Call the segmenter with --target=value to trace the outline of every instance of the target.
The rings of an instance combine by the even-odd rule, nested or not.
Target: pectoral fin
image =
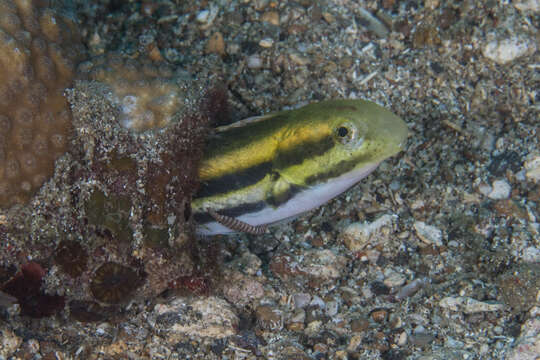
[[[268,194],[267,199],[268,204],[276,208],[285,203],[293,197],[305,187],[297,185],[290,182],[278,172],[274,171],[271,176],[272,176],[272,185]]]

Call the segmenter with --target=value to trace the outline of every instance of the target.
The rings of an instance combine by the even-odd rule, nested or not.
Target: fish
[[[196,231],[198,235],[213,235],[240,232],[259,234],[266,232],[266,226],[289,220],[318,207],[347,190],[371,173],[383,160],[403,150],[408,136],[407,125],[400,117],[372,101],[356,99],[338,99],[312,103],[297,109],[278,112],[246,119],[216,129],[209,139],[198,171],[200,187],[192,201],[192,215],[197,224]]]

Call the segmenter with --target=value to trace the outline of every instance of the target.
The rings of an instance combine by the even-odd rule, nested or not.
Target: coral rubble
[[[71,114],[63,93],[64,89],[72,83],[77,63],[83,55],[78,33],[74,23],[68,18],[55,13],[52,9],[45,6],[46,1],[0,0],[0,127],[2,131],[0,135],[0,209],[26,201],[52,175],[55,159],[66,150],[71,129]]]

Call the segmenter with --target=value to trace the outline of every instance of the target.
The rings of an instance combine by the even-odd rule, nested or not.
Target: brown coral
[[[141,278],[135,271],[130,268],[117,263],[110,262],[104,264],[97,269],[90,285],[90,288],[93,295],[97,300],[107,303],[115,304],[127,300],[141,284]]]
[[[71,115],[62,91],[72,82],[77,61],[82,54],[76,29],[73,22],[45,6],[46,1],[14,0],[0,0],[0,129],[0,208],[26,201],[44,182],[53,172],[54,160],[66,150],[71,126]]]

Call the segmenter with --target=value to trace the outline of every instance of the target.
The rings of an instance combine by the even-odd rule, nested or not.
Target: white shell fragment
[[[506,180],[495,180],[492,185],[492,189],[491,191],[487,196],[491,199],[497,200],[506,199],[510,197],[511,191],[511,187]]]
[[[482,50],[484,56],[501,65],[506,64],[522,56],[536,52],[536,44],[530,39],[523,37],[514,36],[514,37],[503,39],[495,39],[487,43]]]
[[[419,237],[421,241],[427,244],[433,244],[437,246],[443,246],[442,239],[442,231],[434,226],[428,225],[421,221],[417,221],[413,224],[416,231],[417,236]]]
[[[453,297],[449,296],[442,299],[439,303],[440,307],[454,311],[461,311],[467,314],[477,313],[482,312],[489,312],[502,310],[505,306],[502,304],[497,302],[479,301],[470,297],[462,296]]]
[[[392,230],[394,224],[397,220],[397,215],[384,215],[371,223],[363,222],[365,223],[353,223],[347,226],[342,232],[341,236],[346,247],[352,251],[358,251],[362,250],[367,246],[377,244],[386,238],[390,234],[388,229]]]

